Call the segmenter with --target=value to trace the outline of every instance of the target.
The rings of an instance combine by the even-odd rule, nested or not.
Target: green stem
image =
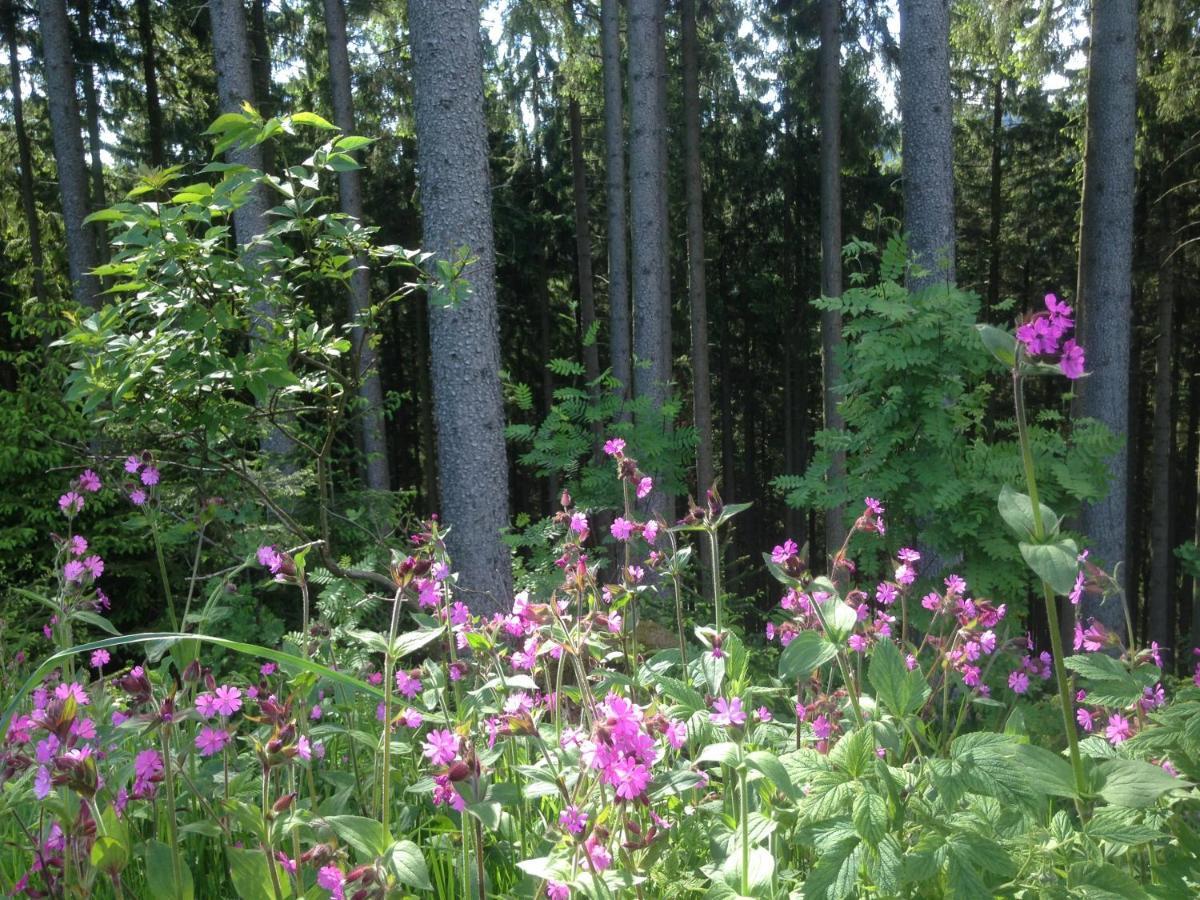
[[[739,771],[740,817],[741,841],[741,895],[750,896],[749,881],[749,830],[748,813],[749,809],[747,775],[744,765]]]
[[[1071,762],[1080,799],[1086,791],[1087,783],[1079,749],[1075,722],[1072,712],[1072,701],[1069,684],[1063,662],[1063,651],[1056,597],[1052,587],[1042,580],[1043,595],[1045,599],[1055,674],[1065,732],[1067,737]],[[1045,536],[1023,394],[1023,381],[1019,371],[1020,358],[1013,373],[1015,414],[1025,476],[1031,507],[1034,542],[1041,542]],[[1082,814],[1081,800],[1077,798],[1077,807]]]
[[[160,577],[162,583],[172,629],[175,633],[180,630],[174,604],[164,555],[159,535],[157,516],[157,510],[150,518],[152,535]]]
[[[718,551],[718,542],[715,528],[707,528],[706,532],[708,536],[710,547],[710,565],[714,604],[715,628],[719,636],[722,631],[722,599],[720,579],[720,569]]]
[[[380,783],[381,820],[384,832],[390,834],[389,824],[390,812],[389,794],[390,784],[390,751],[391,743],[392,695],[394,686],[393,665],[393,646],[397,632],[402,589],[398,589],[394,597],[385,660],[385,667],[383,687],[384,697],[383,758],[381,785]]]
[[[176,798],[170,744],[168,733],[169,726],[164,725],[160,734],[160,744],[163,757],[163,784],[166,797],[168,831],[170,843],[175,895],[178,900],[182,899],[182,885],[183,881],[180,854],[180,846],[175,808]]]

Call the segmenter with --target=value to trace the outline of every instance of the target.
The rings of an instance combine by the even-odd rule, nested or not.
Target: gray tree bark
[[[1095,559],[1110,567],[1127,559],[1126,512],[1128,485],[1128,457],[1124,441],[1128,433],[1128,371],[1130,350],[1136,72],[1137,0],[1108,0],[1093,3],[1087,96],[1087,127],[1079,267],[1078,300],[1082,321],[1076,324],[1088,357],[1089,378],[1078,384],[1081,414],[1104,422],[1123,442],[1108,464],[1112,480],[1106,497],[1084,507],[1081,522]],[[1118,602],[1099,604],[1095,598],[1085,598],[1080,611],[1124,635],[1124,617]]]
[[[91,3],[87,0],[82,0],[78,5],[78,27],[81,63],[79,77],[82,84],[87,123],[91,190],[90,202],[93,210],[103,209],[106,205],[99,119],[99,103],[95,82],[95,75],[92,54]],[[97,259],[102,259],[105,255],[100,245]]]
[[[357,325],[352,331],[352,340],[358,363],[359,396],[364,406],[358,419],[360,440],[365,459],[365,482],[371,490],[390,490],[389,461],[384,413],[384,401],[376,353],[362,327]],[[352,75],[348,52],[346,17],[343,0],[324,0],[324,8],[334,121],[344,134],[354,134],[355,126],[352,93]],[[370,277],[366,259],[358,257],[349,285],[349,315],[352,321],[360,321],[370,308]],[[341,211],[359,221],[363,219],[362,178],[358,169],[338,173]]]
[[[840,297],[842,293],[842,231],[840,66],[841,0],[821,0],[820,23],[821,142],[820,147],[822,274],[821,292],[824,297]],[[842,342],[842,322],[840,312],[825,310],[821,312],[821,338],[824,424],[827,429],[841,429],[844,423],[837,406],[838,398],[834,388],[841,376],[837,358]],[[825,537],[828,553],[834,553],[845,540],[844,506],[840,504],[826,511]],[[845,454],[839,451],[834,454],[828,477],[837,491],[845,478]]]
[[[45,272],[40,227],[34,189],[31,146],[24,122],[23,99],[21,91],[21,69],[19,59],[17,39],[17,12],[15,0],[6,0],[2,11],[5,39],[7,46],[14,126],[18,147],[18,157],[20,169],[19,184],[22,207],[27,229],[35,295],[41,304],[46,301]]]
[[[87,174],[76,93],[71,34],[65,0],[40,0],[40,25],[44,52],[47,95],[66,237],[69,273],[74,300],[81,305],[94,308],[97,304],[98,280],[90,273],[96,264],[96,245],[91,226],[84,226],[83,221],[88,214]]]
[[[242,0],[209,0],[220,112],[239,112],[246,101],[256,107],[251,65],[251,50]],[[240,244],[251,245],[267,230],[268,199],[262,185],[256,185],[233,215],[236,238]],[[262,145],[228,150],[226,160],[261,172],[264,167]],[[293,449],[291,441],[278,428],[271,428],[260,446],[266,453],[281,458]],[[265,320],[273,318],[274,312],[268,305],[257,308],[258,315]]]
[[[697,498],[701,497],[714,482],[713,441],[704,248],[703,197],[700,150],[700,110],[698,76],[698,45],[695,0],[682,0],[683,97],[685,134],[685,170],[689,292],[691,325],[691,348],[693,375],[694,424],[697,431]]]
[[[900,93],[904,222],[910,253],[925,275],[909,275],[908,284],[912,290],[955,280],[953,161],[952,148],[952,101],[949,64],[949,21],[948,0],[900,0]]]
[[[629,0],[630,171],[630,210],[631,214],[634,384],[634,397],[649,404],[648,422],[659,423],[658,412],[668,396],[671,375],[670,338],[670,297],[665,128],[664,0]],[[650,498],[650,508],[658,513],[666,507],[666,496],[656,489]]]
[[[627,398],[632,387],[632,360],[629,288],[628,222],[626,198],[627,183],[626,174],[623,84],[621,61],[619,0],[601,0],[601,32],[604,97],[604,127],[606,155],[606,189],[608,248],[608,281],[610,332],[610,351],[612,374],[620,384],[621,395]]]
[[[424,247],[440,258],[451,258],[465,245],[474,261],[463,274],[473,291],[455,308],[432,304],[429,312],[434,399],[443,513],[451,531],[447,543],[459,574],[459,586],[475,612],[487,614],[511,604],[511,561],[500,532],[508,525],[508,482],[501,387],[490,181],[483,101],[483,56],[478,0],[410,0],[408,9],[413,60],[415,117]]]
[[[156,48],[154,39],[153,20],[151,14],[150,0],[136,0],[136,9],[139,39],[142,51],[141,60],[146,93],[149,149],[151,166],[158,167],[165,165],[165,146],[163,120],[157,78]]]
[[[266,20],[266,0],[252,0],[248,26],[248,36],[251,53],[250,65],[253,89],[257,108],[264,118],[269,118],[275,114],[275,106],[272,95],[272,68],[269,39]],[[275,149],[273,144],[269,142],[262,146],[263,160],[263,172],[275,173]]]

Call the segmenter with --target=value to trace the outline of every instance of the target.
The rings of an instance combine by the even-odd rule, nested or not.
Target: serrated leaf
[[[1141,808],[1151,806],[1164,794],[1172,790],[1190,787],[1192,783],[1171,775],[1159,766],[1139,760],[1111,759],[1101,764],[1098,769],[1100,784],[1099,794],[1108,802],[1116,806]]]
[[[855,798],[852,813],[852,819],[856,831],[866,844],[873,847],[879,844],[887,830],[887,805],[882,797],[869,791],[862,791]]]
[[[878,698],[898,719],[920,710],[929,695],[930,689],[923,673],[918,669],[910,671],[899,651],[890,639],[882,639],[873,650],[867,677],[875,690]]]

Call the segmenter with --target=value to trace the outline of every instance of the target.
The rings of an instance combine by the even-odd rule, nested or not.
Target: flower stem
[[[382,776],[380,786],[380,816],[384,831],[389,834],[390,805],[389,801],[392,694],[394,682],[393,669],[393,646],[397,632],[402,589],[398,589],[394,597],[385,658],[385,668],[383,685],[384,697],[384,708]]]
[[[162,583],[172,630],[178,633],[179,625],[176,613],[164,555],[159,535],[157,515],[157,510],[150,518],[152,535],[160,577]]]
[[[706,532],[708,536],[710,547],[710,565],[714,604],[715,626],[718,636],[722,631],[722,601],[720,577],[720,568],[718,552],[718,542],[715,528],[707,528]]]
[[[740,891],[743,896],[749,896],[749,859],[750,853],[748,816],[749,812],[747,774],[745,767],[739,769],[740,818],[741,840],[741,887]]]
[[[1042,588],[1046,606],[1055,675],[1064,727],[1067,738],[1077,792],[1080,798],[1085,793],[1087,784],[1078,744],[1078,739],[1073,715],[1070,689],[1063,661],[1063,649],[1056,597],[1053,588],[1043,580]],[[1025,477],[1030,499],[1034,541],[1041,542],[1045,536],[1023,394],[1023,380],[1019,372],[1020,358],[1013,373],[1015,413]],[[1077,799],[1077,807],[1082,814],[1081,800]]]

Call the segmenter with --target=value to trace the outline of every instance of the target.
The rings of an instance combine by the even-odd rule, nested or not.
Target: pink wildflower
[[[231,735],[225,730],[206,726],[202,728],[195,739],[195,745],[202,757],[212,756],[224,749],[231,739]]]
[[[449,765],[457,756],[460,746],[460,738],[448,729],[431,731],[425,740],[424,755],[436,766]]]
[[[719,696],[714,703],[715,712],[710,714],[710,720],[712,724],[725,727],[740,727],[746,723],[746,714],[742,707],[742,699],[734,697],[731,701]]]

